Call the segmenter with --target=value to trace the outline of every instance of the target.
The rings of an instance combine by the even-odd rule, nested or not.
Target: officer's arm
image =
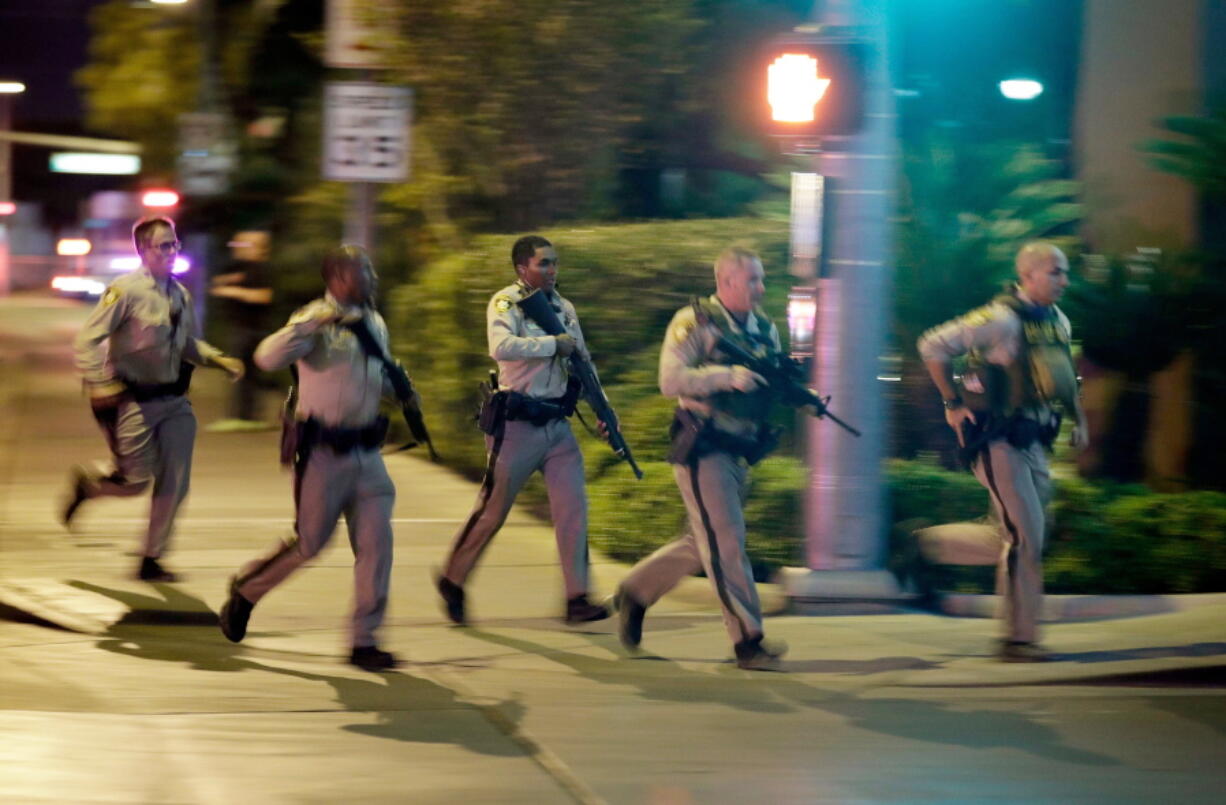
[[[74,339],[74,363],[91,390],[105,391],[117,382],[112,368],[106,360],[107,351],[103,344],[124,322],[128,314],[128,301],[120,289],[113,287],[107,289]]]
[[[550,358],[557,352],[557,343],[553,336],[534,337],[517,335],[522,323],[522,312],[510,297],[499,294],[492,299],[487,308],[487,335],[490,357],[499,361],[535,358]]]
[[[285,326],[263,339],[257,347],[253,357],[255,364],[265,371],[276,371],[284,368],[307,355],[314,349],[318,331],[324,326],[338,321],[336,310],[322,301],[310,304],[294,313]]]
[[[733,390],[733,366],[705,363],[710,335],[705,327],[698,326],[692,308],[686,307],[676,313],[667,330],[661,350],[658,379],[661,393],[667,397],[705,397],[720,391]]]

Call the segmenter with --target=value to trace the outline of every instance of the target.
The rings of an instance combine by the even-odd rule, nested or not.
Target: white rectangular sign
[[[321,171],[325,179],[343,181],[399,182],[408,179],[409,169],[412,94],[409,88],[362,82],[329,82],[326,87],[323,166]]]

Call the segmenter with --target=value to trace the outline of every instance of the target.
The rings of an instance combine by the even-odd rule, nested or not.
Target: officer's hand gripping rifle
[[[375,338],[363,319],[346,325],[355,335],[365,351],[380,360],[384,368],[395,395],[402,408],[402,414],[414,440],[400,449],[407,449],[420,444],[425,444],[432,460],[437,462],[439,457],[434,447],[423,417],[418,398],[407,372],[398,362],[391,358]]]
[[[827,418],[856,437],[861,437],[861,432],[830,412],[827,406],[828,398],[824,398],[806,385],[801,366],[784,354],[773,352],[763,357],[757,357],[721,334],[717,342],[717,348],[738,364],[742,365],[764,378],[769,388],[774,391],[785,405],[797,408],[811,407],[818,418]]]
[[[581,382],[583,397],[592,409],[599,421],[604,423],[610,446],[618,457],[627,461],[638,480],[644,475],[635,461],[628,445],[620,431],[617,417],[597,377],[591,362],[576,348],[569,357],[571,374]],[[567,332],[544,294],[538,288],[517,302],[524,313],[547,333],[556,336]]]

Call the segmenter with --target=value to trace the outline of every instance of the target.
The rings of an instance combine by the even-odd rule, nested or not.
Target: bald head
[[[1051,305],[1060,299],[1069,281],[1069,265],[1066,255],[1057,247],[1048,241],[1033,241],[1024,245],[1019,251],[1015,259],[1015,266],[1021,290],[1034,302],[1041,305]]]

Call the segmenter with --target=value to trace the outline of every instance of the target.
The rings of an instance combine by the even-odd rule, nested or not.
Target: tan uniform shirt
[[[993,302],[929,330],[920,337],[917,344],[919,354],[924,361],[936,361],[948,364],[955,358],[973,350],[978,352],[986,362],[1000,366],[1007,366],[1018,360],[1023,348],[1023,322],[1015,311],[1000,302]],[[1061,329],[1065,340],[1071,335],[1071,325],[1066,315],[1056,307],[1056,326]],[[1050,406],[1033,406],[1023,411],[1025,415],[1038,419],[1051,412]],[[1019,293],[1019,299],[1029,301],[1025,295]]]
[[[675,314],[666,332],[660,358],[658,381],[663,396],[677,399],[679,406],[713,420],[716,427],[726,432],[744,436],[754,435],[760,423],[738,418],[716,406],[710,395],[734,390],[732,384],[732,366],[715,362],[716,344],[722,332],[715,322],[699,325],[692,306],[688,305]],[[766,337],[776,351],[781,348],[777,327],[771,322],[768,334],[759,332],[757,315],[748,315],[744,328],[726,311],[715,294],[711,298],[731,332]]]
[[[178,379],[182,360],[201,366],[208,365],[223,352],[195,336],[198,327],[190,295],[178,281],[170,278],[162,286],[144,266],[116,279],[106,290],[74,341],[75,364],[88,384],[97,385],[123,380],[144,384],[171,383]]]
[[[536,399],[559,398],[566,392],[568,378],[567,359],[556,355],[556,340],[526,316],[516,303],[531,291],[518,282],[495,293],[487,306],[487,336],[490,356],[498,363],[500,389],[515,391]],[[587,355],[584,338],[573,305],[554,291],[551,303],[566,331],[575,338],[578,349]]]
[[[373,422],[378,415],[381,397],[390,392],[381,360],[368,356],[353,332],[340,323],[326,323],[322,320],[337,313],[363,316],[377,341],[387,349],[388,332],[383,319],[376,310],[341,304],[330,293],[296,311],[284,327],[263,339],[254,353],[254,362],[265,371],[276,371],[297,362],[299,385],[297,419],[302,420],[313,417],[329,427],[363,427]]]

